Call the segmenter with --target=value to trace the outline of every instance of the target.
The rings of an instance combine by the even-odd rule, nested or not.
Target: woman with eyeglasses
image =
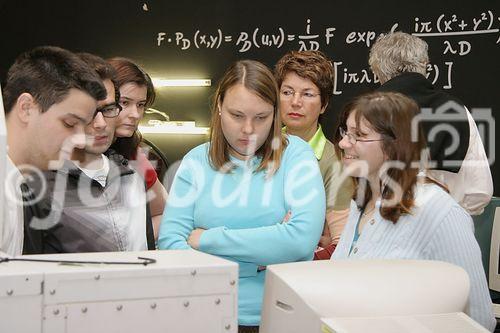
[[[333,89],[334,68],[324,54],[318,51],[291,51],[283,56],[277,63],[275,67],[275,74],[280,90],[280,107],[282,119],[285,125],[284,131],[289,134],[298,136],[309,143],[319,164],[326,195],[326,217],[323,232],[316,255],[316,259],[328,259],[337,244],[347,219],[353,186],[351,177],[342,176],[342,166],[332,143],[326,138],[318,119],[327,109]]]
[[[234,261],[239,264],[238,304],[239,332],[257,332],[260,319],[265,273],[265,266],[272,264],[310,260],[321,234],[324,219],[325,205],[324,192],[318,166],[312,151],[305,142],[294,136],[287,136],[281,132],[281,122],[279,114],[277,85],[272,73],[266,66],[256,61],[242,60],[231,65],[221,79],[215,92],[212,109],[210,142],[196,147],[184,157],[175,177],[161,226],[158,244],[160,249],[187,249],[192,248]]]
[[[419,112],[419,108],[414,101],[399,93],[371,93],[357,98],[344,108],[335,140],[341,151],[342,161],[348,172],[354,177],[356,190],[352,199],[349,218],[332,259],[336,260],[347,259],[353,260],[377,258],[382,259],[409,259],[438,260],[461,266],[469,275],[471,288],[466,313],[487,329],[493,330],[495,324],[479,246],[476,241],[471,217],[448,193],[446,188],[425,176],[425,161],[421,161],[422,152],[426,146],[421,130],[412,128],[412,120]]]
[[[158,236],[158,231],[165,205],[167,194],[165,189],[158,177],[156,172],[144,152],[140,147],[142,137],[138,129],[139,121],[143,118],[145,110],[153,104],[156,96],[153,84],[149,75],[145,72],[136,64],[130,60],[125,58],[112,58],[107,61],[115,68],[117,75],[117,83],[120,94],[120,98],[119,103],[122,109],[118,117],[115,133],[115,140],[111,147],[113,149],[126,158],[130,160],[137,160],[139,169],[146,181],[148,191],[153,194],[152,199],[149,203],[153,221],[155,240]]]

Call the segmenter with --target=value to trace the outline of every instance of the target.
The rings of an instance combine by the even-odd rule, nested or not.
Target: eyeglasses
[[[287,99],[287,100],[291,99],[296,95],[294,94],[298,93],[301,100],[312,100],[316,98],[316,97],[320,95],[320,93],[316,93],[305,91],[307,92],[295,92],[295,91],[291,89],[288,89],[280,91],[281,94],[283,99]]]
[[[94,114],[94,118],[96,117],[98,113],[100,113],[106,118],[112,118],[117,117],[122,110],[122,107],[118,104],[111,104],[113,105],[108,105],[103,107],[96,110]]]
[[[348,133],[344,128],[340,127],[339,130],[339,132],[342,138],[343,138],[347,137],[348,141],[351,145],[355,145],[358,142],[370,142],[381,141],[385,140],[383,138],[379,139],[361,139],[356,135],[352,133]]]

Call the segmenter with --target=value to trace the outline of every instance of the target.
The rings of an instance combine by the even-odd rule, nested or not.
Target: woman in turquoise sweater
[[[272,73],[265,65],[255,61],[243,60],[231,65],[219,83],[214,98],[212,111],[210,143],[197,146],[185,156],[175,178],[161,225],[158,244],[160,249],[187,249],[192,248],[237,262],[239,266],[239,318],[240,332],[255,332],[259,324],[266,265],[306,260],[311,260],[322,231],[325,211],[325,197],[321,176],[315,156],[307,143],[299,138],[282,134],[278,106],[278,88]]]

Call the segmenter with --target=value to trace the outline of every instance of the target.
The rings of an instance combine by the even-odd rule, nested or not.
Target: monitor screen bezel
[[[489,288],[495,291],[500,292],[500,207],[496,207],[494,217],[492,228],[491,237],[490,253],[489,272]]]
[[[7,159],[7,134],[4,107],[3,100],[2,88],[0,84],[0,179],[4,180],[6,179]],[[4,221],[5,215],[4,216],[5,202],[5,188],[2,181],[2,186],[0,186],[0,245],[3,239],[3,234],[4,224],[7,221]],[[0,251],[2,250],[0,247]]]

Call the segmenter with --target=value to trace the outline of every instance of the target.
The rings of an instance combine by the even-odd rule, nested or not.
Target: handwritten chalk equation
[[[445,39],[443,43],[444,47],[443,54],[464,56],[470,53],[472,49],[472,43],[465,39],[467,36],[476,35],[498,34],[500,29],[494,26],[500,21],[500,17],[496,17],[492,10],[487,10],[468,20],[462,18],[454,14],[441,14],[434,20],[423,20],[418,17],[414,17],[414,30],[413,35],[424,38],[431,37],[436,37],[461,36],[465,38],[458,41],[452,41]],[[499,34],[496,44],[500,44],[500,36]]]
[[[300,33],[291,33],[282,27],[278,27],[273,31],[269,32],[257,27],[249,31],[242,31],[231,34],[224,33],[222,27],[211,33],[204,32],[197,30],[190,35],[180,31],[172,32],[158,32],[156,38],[157,47],[168,46],[176,47],[183,51],[194,49],[207,49],[216,50],[232,44],[237,47],[239,52],[243,53],[253,49],[275,48],[280,49],[286,44],[295,43],[299,50],[319,50],[322,46],[339,45],[347,46],[362,45],[369,49],[381,34],[398,30],[399,23],[393,23],[391,27],[383,32],[378,32],[374,30],[350,31],[343,36],[339,34],[336,27],[328,24],[325,28],[313,29],[311,19],[306,19],[304,31]],[[442,53],[450,57],[439,64],[428,64],[427,71],[427,77],[434,84],[442,84],[443,89],[452,89],[453,83],[453,64],[452,57],[468,55],[473,48],[471,35],[488,35],[500,33],[499,25],[500,19],[489,9],[477,15],[468,21],[454,14],[440,14],[432,19],[413,17],[413,35],[426,39],[444,37]],[[356,71],[349,69],[349,65],[336,58],[334,64],[336,75],[333,94],[338,95],[342,94],[343,86],[354,84],[362,84],[379,83],[378,78],[368,69],[363,69]],[[448,38],[453,36],[461,36],[464,38]],[[500,35],[495,43],[500,44]]]
[[[353,71],[342,61],[335,61],[333,64],[336,74],[334,80],[333,95],[341,95],[343,92],[343,88],[349,85],[356,84],[364,85],[363,84],[379,83],[379,79],[373,73],[370,69],[366,68],[359,71]],[[453,86],[452,76],[453,70],[453,61],[446,61],[441,64],[427,64],[427,73],[426,77],[434,84],[436,84],[440,78],[440,82],[444,82],[443,89],[451,89]]]
[[[499,28],[493,28],[493,26],[500,18],[496,17],[491,10],[488,10],[469,20],[465,20],[454,14],[449,15],[441,14],[435,21],[431,20],[423,21],[418,17],[415,17],[414,31],[414,35],[425,37],[426,36],[450,36],[465,35],[478,34],[499,33]]]
[[[322,45],[328,46],[333,44],[335,37],[341,38],[346,45],[363,44],[369,49],[381,33],[373,30],[348,32],[345,36],[336,37],[337,28],[333,25],[319,30],[312,29],[311,19],[306,19],[305,32],[297,33],[291,33],[281,26],[272,31],[265,31],[258,27],[250,31],[241,31],[236,33],[226,34],[221,27],[210,33],[198,30],[189,35],[181,31],[171,32],[158,32],[156,36],[156,43],[157,47],[166,46],[174,46],[184,51],[191,49],[211,49],[215,50],[230,44],[235,45],[241,54],[253,49],[273,48],[280,49],[286,44],[296,43],[299,50],[319,50]],[[444,40],[443,54],[464,56],[470,53],[472,45],[466,36],[475,35],[498,34],[500,30],[498,26],[500,19],[489,9],[468,20],[464,19],[454,14],[441,14],[433,19],[423,19],[419,17],[414,17],[413,35],[424,38],[433,37],[464,36],[463,40],[456,41]],[[394,23],[389,31],[397,30],[399,23]],[[500,34],[495,43],[500,44]]]
[[[327,27],[320,33],[311,33],[311,20],[307,18],[305,32],[300,34],[293,34],[286,32],[284,28],[278,27],[274,32],[267,32],[258,27],[249,32],[243,31],[236,34],[226,34],[220,28],[214,33],[208,33],[196,30],[191,38],[182,32],[177,31],[173,33],[161,32],[157,33],[156,42],[158,47],[165,45],[174,45],[182,50],[188,50],[192,48],[201,49],[218,49],[227,44],[233,43],[238,47],[238,51],[242,53],[246,52],[254,48],[280,48],[286,43],[298,42],[299,50],[319,50],[320,46],[323,41],[326,45],[330,45],[336,31],[336,27]]]

